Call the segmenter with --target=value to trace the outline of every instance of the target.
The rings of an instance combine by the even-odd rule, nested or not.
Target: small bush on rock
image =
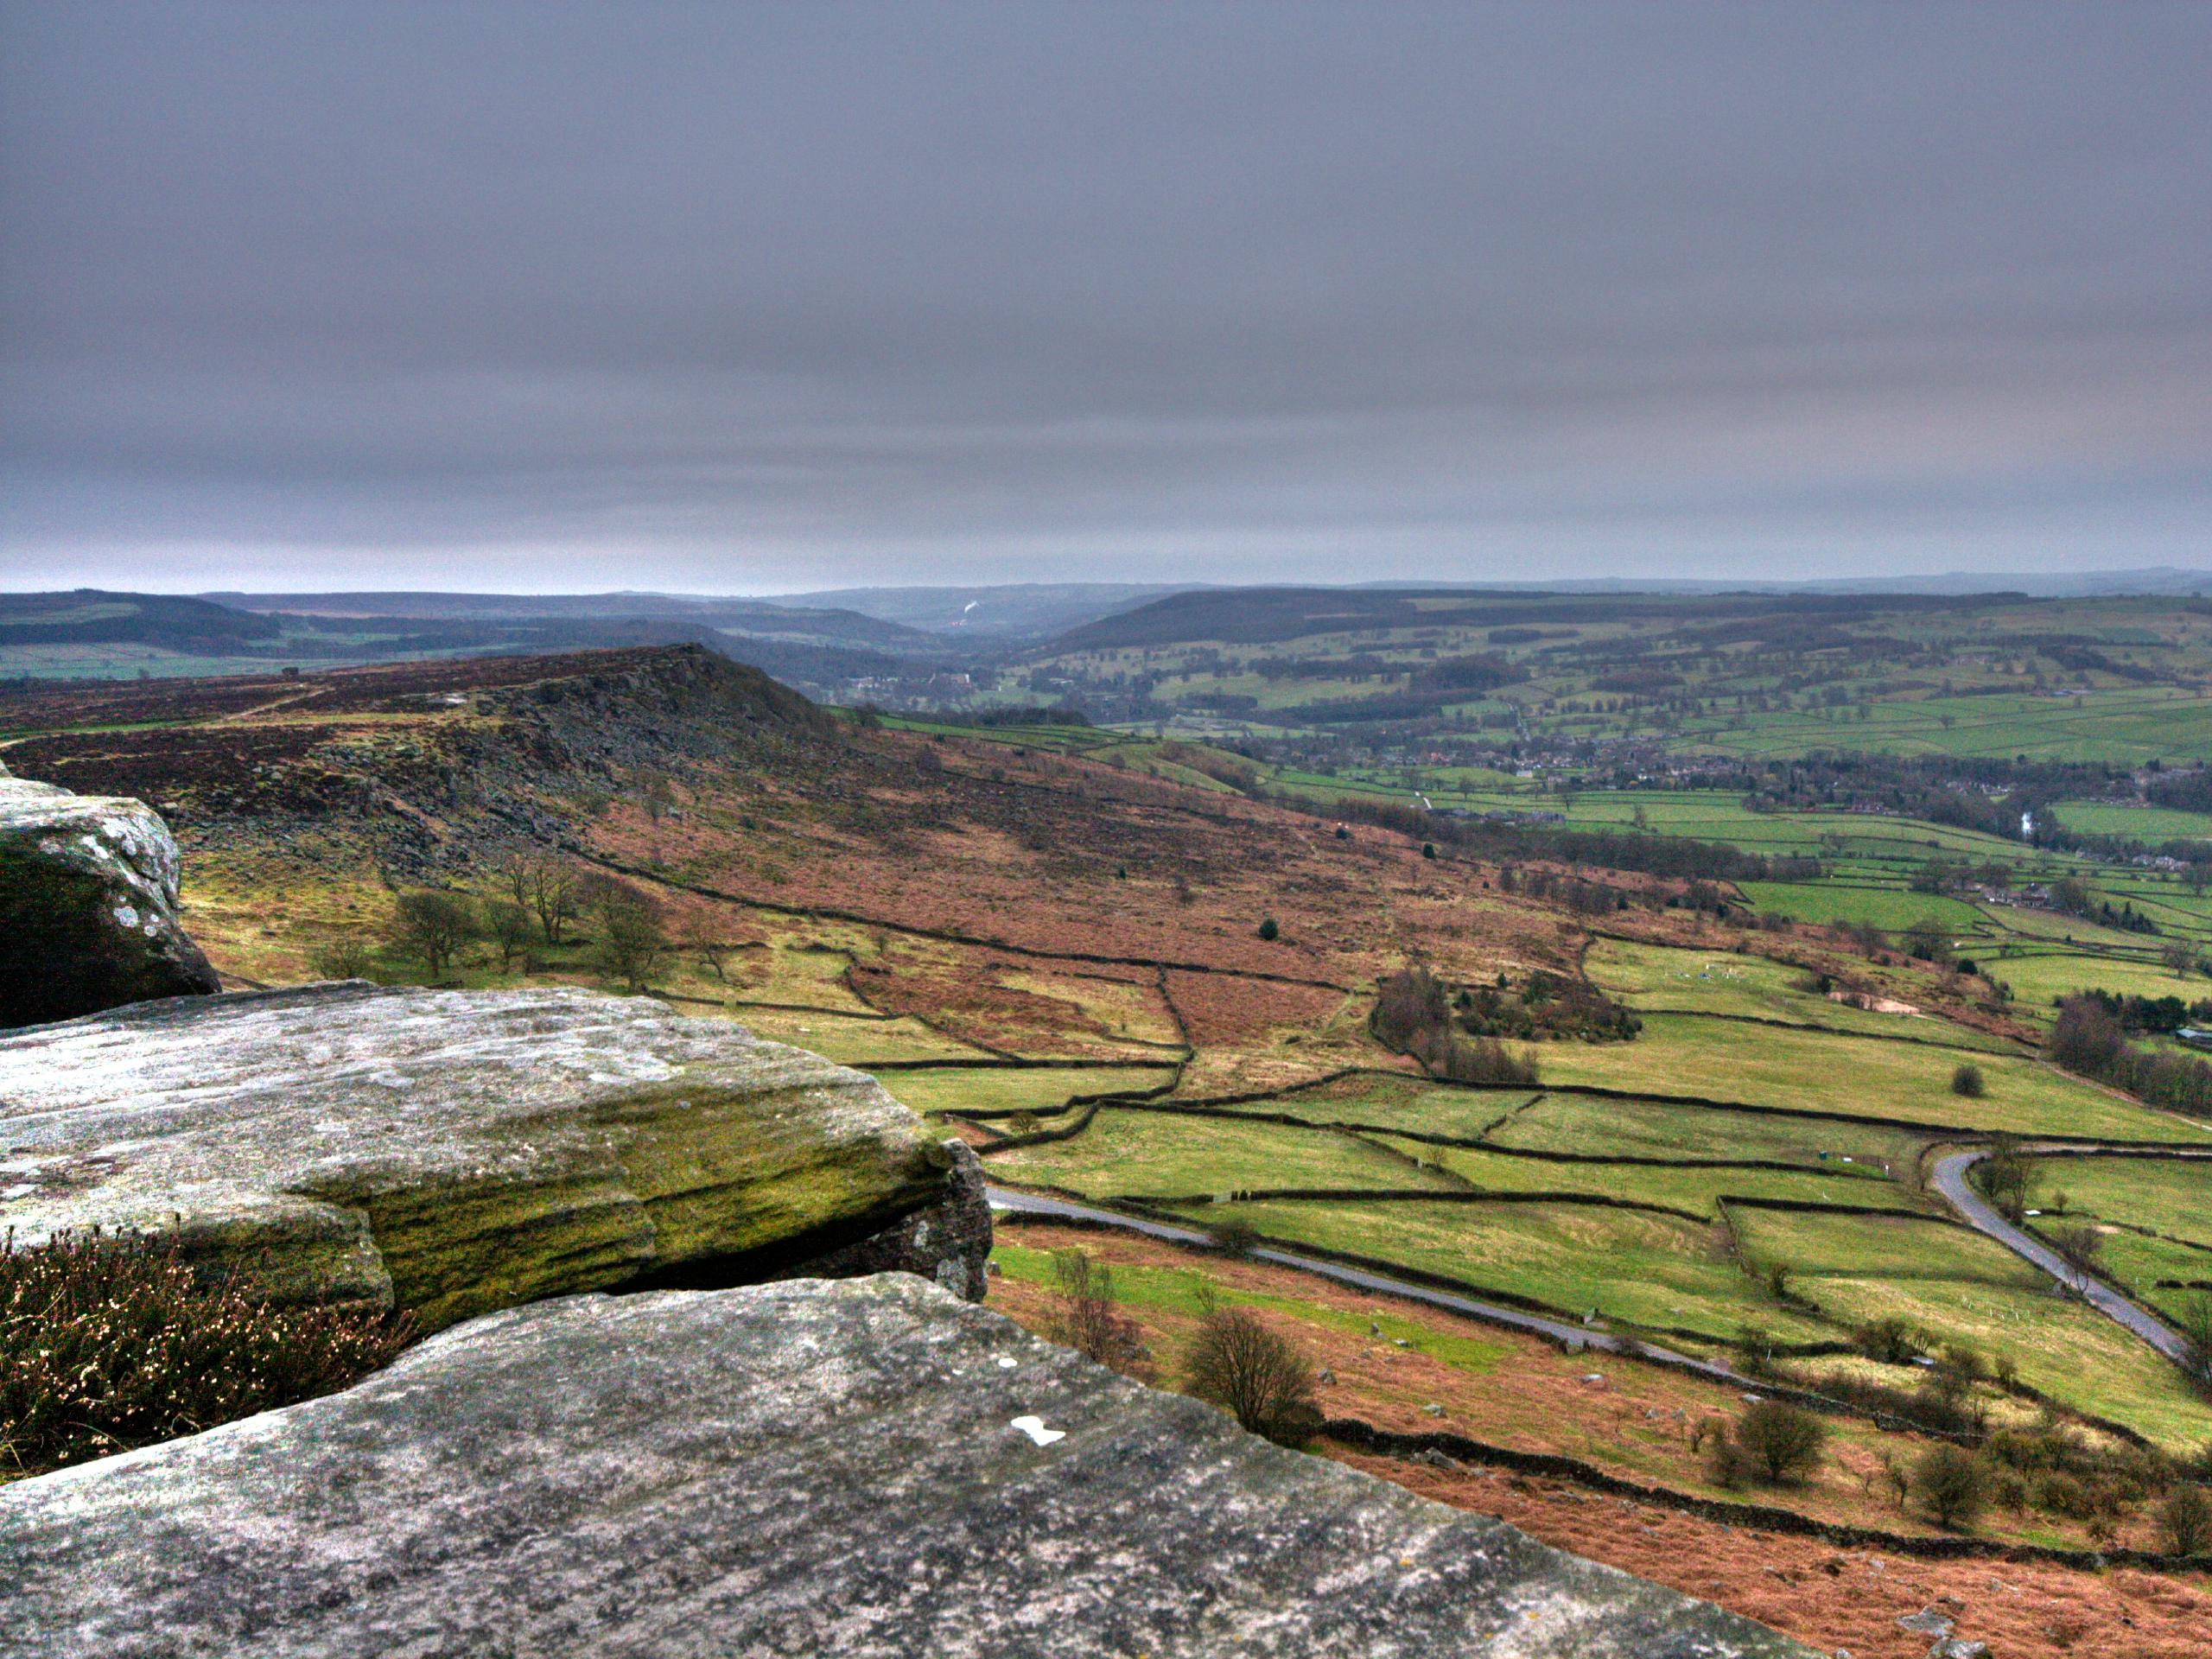
[[[194,1270],[173,1242],[93,1233],[24,1249],[0,1243],[0,1475],[39,1472],[173,1438],[340,1389],[388,1362],[412,1338],[407,1320],[362,1307],[278,1307],[236,1270],[213,1275]]]

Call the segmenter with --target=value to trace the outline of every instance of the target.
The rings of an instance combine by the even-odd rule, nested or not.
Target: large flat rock
[[[709,1292],[575,1297],[497,1314],[444,1332],[348,1392],[0,1490],[0,1650],[23,1659],[152,1659],[152,1656],[724,1659],[732,1656],[1555,1656],[1589,1659],[1804,1655],[1764,1628],[1536,1543],[1502,1523],[1440,1507],[1332,1463],[1269,1446],[1199,1403],[1142,1389],[913,1277],[891,1275]],[[1048,1445],[1014,1425],[1040,1419]]]
[[[0,1029],[52,1021],[147,999],[214,992],[220,988],[216,973],[178,922],[180,855],[167,826],[154,810],[137,799],[80,796],[54,785],[13,778],[0,767]]]
[[[953,1194],[948,1148],[868,1077],[718,1021],[677,1017],[659,1002],[561,989],[476,993],[394,989],[354,982],[143,1004],[0,1038],[0,1222],[22,1244],[90,1226],[179,1234],[190,1252],[250,1262],[283,1298],[366,1300],[413,1311],[426,1330],[537,1298],[650,1279],[705,1286],[760,1279],[870,1236]]]

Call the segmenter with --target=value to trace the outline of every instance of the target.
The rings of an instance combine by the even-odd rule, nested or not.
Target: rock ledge
[[[280,1294],[302,1300],[361,1300],[412,1311],[425,1329],[551,1295],[656,1280],[704,1287],[759,1280],[879,1233],[910,1214],[956,1198],[949,1149],[870,1077],[721,1021],[677,1017],[659,1002],[559,989],[474,993],[386,988],[358,982],[148,1003],[0,1037],[0,1223],[27,1244],[67,1228],[176,1232],[193,1254],[251,1261]],[[932,1232],[978,1274],[989,1241],[942,1225]]]
[[[1198,1659],[1229,1655],[1679,1659],[1810,1656],[1764,1628],[1535,1542],[1503,1523],[1446,1509],[1334,1464],[1269,1446],[1195,1402],[1142,1389],[912,1276],[889,1275],[712,1292],[575,1297],[499,1313],[442,1333],[351,1390],[175,1442],[0,1488],[0,1650],[28,1659],[526,1656],[543,1659],[724,1659],[724,1656],[1132,1656]]]

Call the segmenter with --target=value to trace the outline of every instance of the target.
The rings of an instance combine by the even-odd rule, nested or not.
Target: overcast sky
[[[1769,577],[2212,563],[2212,3],[1448,5],[650,4],[0,3],[0,586],[638,588],[743,593],[856,583],[1035,579],[1519,579],[1611,575]]]

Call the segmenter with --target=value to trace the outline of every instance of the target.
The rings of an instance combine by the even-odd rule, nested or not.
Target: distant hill
[[[760,602],[780,607],[828,607],[851,611],[934,633],[988,637],[1007,642],[1044,639],[1096,618],[1110,615],[1167,594],[1190,591],[1189,584],[1075,582],[996,585],[856,588],[770,597]]]
[[[65,592],[0,594],[0,650],[11,645],[79,645],[125,643],[152,645],[190,652],[227,651],[276,638],[282,631],[279,623],[195,598],[79,589]]]
[[[938,643],[909,626],[860,611],[733,598],[626,592],[584,594],[511,594],[477,593],[358,591],[313,593],[213,593],[200,597],[236,610],[358,620],[385,618],[479,623],[513,623],[524,621],[671,622],[765,637],[861,645],[892,650],[930,649]]]

